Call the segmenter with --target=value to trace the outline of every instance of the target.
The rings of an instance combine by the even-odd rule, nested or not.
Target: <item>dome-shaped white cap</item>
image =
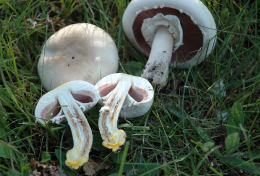
[[[80,23],[76,24],[73,24],[61,29],[50,37],[47,41],[42,50],[38,65],[38,73],[40,77],[43,85],[48,91],[66,82],[74,80],[83,80],[94,84],[103,77],[109,74],[117,72],[118,66],[118,60],[119,60],[117,48],[112,38],[102,29],[94,25],[86,23]]]

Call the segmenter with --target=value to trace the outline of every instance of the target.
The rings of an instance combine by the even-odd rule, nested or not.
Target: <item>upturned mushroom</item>
[[[66,26],[55,33],[48,39],[43,48],[41,54],[38,65],[38,73],[44,88],[48,91],[66,82],[74,80],[83,80],[94,84],[103,77],[109,74],[117,72],[118,66],[118,54],[116,46],[112,38],[102,29],[94,25],[86,23],[79,23]]]
[[[97,91],[93,85],[87,82],[83,81],[71,81],[60,86],[42,96],[39,101],[36,107],[35,112],[35,116],[38,121],[43,124],[47,123],[49,121],[59,124],[62,120],[66,119],[70,127],[73,139],[73,148],[67,152],[66,157],[66,165],[76,169],[83,165],[84,163],[88,161],[90,149],[91,149],[93,139],[92,136],[92,132],[87,120],[83,112],[88,110],[95,105],[98,101],[100,97]]]
[[[143,53],[149,57],[149,58],[141,76],[151,81],[155,84],[165,85],[167,83],[169,64],[172,62],[174,66],[184,68],[190,67],[200,63],[206,57],[211,53],[215,45],[216,37],[216,25],[212,15],[205,5],[199,0],[132,0],[126,9],[123,16],[123,28],[126,35],[133,45]]]
[[[103,145],[108,148],[116,151],[125,143],[126,133],[122,130],[117,128],[117,124],[119,113],[122,117],[129,118],[136,117],[144,115],[150,108],[153,102],[154,94],[153,88],[149,81],[143,78],[125,74],[121,73],[117,73],[106,76],[99,81],[95,86],[99,93],[101,97],[101,102],[103,106],[100,110],[98,126],[103,140]]]

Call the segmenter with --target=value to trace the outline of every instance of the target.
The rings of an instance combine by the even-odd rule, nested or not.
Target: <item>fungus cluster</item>
[[[58,124],[63,121],[67,121],[70,127],[73,139],[73,148],[66,153],[66,165],[76,169],[78,168],[87,162],[93,139],[91,129],[83,112],[84,112],[96,105],[100,98],[98,91],[92,84],[94,84],[103,77],[117,71],[118,67],[118,54],[116,46],[112,38],[105,31],[98,27],[87,23],[77,23],[61,29],[50,37],[45,44],[42,50],[38,65],[38,72],[42,83],[45,89],[50,91],[41,97],[35,109],[35,117],[40,123],[44,124],[50,121]]]
[[[216,26],[213,17],[205,6],[198,0],[132,0],[125,11],[123,18],[123,27],[126,34],[135,47],[149,57],[149,58],[141,77],[134,76],[122,73],[116,73],[118,68],[118,54],[116,46],[112,38],[103,30],[93,25],[85,23],[81,23],[70,25],[60,30],[51,36],[44,45],[38,64],[38,72],[42,83],[45,89],[50,91],[40,98],[35,110],[35,117],[38,122],[45,124],[49,121],[58,124],[64,121],[68,123],[72,134],[73,142],[73,148],[67,152],[66,159],[66,165],[76,169],[88,161],[93,139],[92,132],[84,113],[99,102],[102,106],[99,112],[99,116],[98,127],[105,147],[116,151],[125,143],[126,133],[117,127],[117,123],[119,115],[126,118],[138,117],[144,115],[149,110],[153,103],[154,95],[154,91],[149,79],[155,84],[165,85],[167,81],[169,66],[171,62],[178,67],[188,67],[193,66],[201,62],[214,48],[216,32]]]

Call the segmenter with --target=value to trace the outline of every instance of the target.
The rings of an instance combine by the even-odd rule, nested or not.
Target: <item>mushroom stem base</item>
[[[125,139],[126,135],[124,131],[122,130],[117,130],[117,132],[116,132],[110,137],[108,141],[110,142],[103,141],[102,145],[103,144],[106,148],[112,149],[113,152],[114,150],[114,152],[118,150],[118,148],[124,144],[125,143]]]
[[[169,69],[169,65],[171,60],[174,41],[171,33],[164,27],[160,27],[156,32],[152,44],[151,52],[147,63],[143,72],[141,76],[149,80],[154,84],[158,84],[162,86],[164,86],[167,82],[168,75]]]

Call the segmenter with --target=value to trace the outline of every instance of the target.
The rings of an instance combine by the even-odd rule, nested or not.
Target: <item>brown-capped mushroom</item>
[[[128,38],[133,44],[139,50],[149,57],[148,61],[142,74],[142,77],[153,81],[154,84],[159,84],[163,86],[167,83],[169,64],[172,62],[174,66],[187,68],[195,65],[199,63],[210,54],[214,47],[216,39],[216,24],[211,14],[205,5],[199,0],[132,0],[126,9],[123,16],[123,28]]]
[[[121,73],[117,73],[106,76],[99,81],[95,86],[99,93],[101,97],[101,102],[104,106],[100,109],[99,122],[99,128],[103,142],[104,146],[115,151],[121,146],[125,143],[125,139],[126,135],[124,131],[117,128],[117,124],[119,113],[122,117],[129,118],[136,117],[144,115],[151,107],[153,102],[154,94],[153,88],[149,81],[143,78],[135,76],[125,74]]]

